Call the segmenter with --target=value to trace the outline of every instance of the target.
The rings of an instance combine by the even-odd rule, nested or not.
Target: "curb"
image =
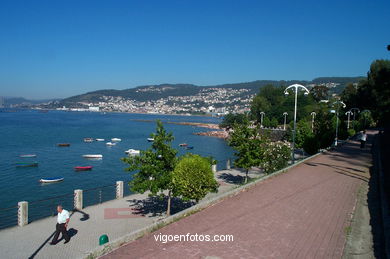
[[[213,198],[204,201],[184,210],[143,228],[130,233],[122,237],[116,239],[106,244],[102,247],[98,247],[90,251],[84,258],[88,259],[92,258],[96,258],[102,256],[127,243],[135,240],[162,227],[174,222],[180,219],[195,213],[219,202],[226,198],[234,196],[245,190],[249,189],[253,187],[257,184],[263,181],[276,176],[285,172],[301,164],[324,153],[320,152],[316,154],[299,161],[282,169],[271,174],[267,175],[245,185],[238,187]]]
[[[380,142],[380,136],[376,134],[375,141],[376,151],[377,157],[375,162],[376,164],[379,176],[380,197],[381,205],[381,209],[384,239],[385,243],[385,253],[387,258],[390,258],[390,224],[389,205],[389,201],[387,196],[385,192],[384,177],[384,172],[382,169],[381,148],[379,144]]]

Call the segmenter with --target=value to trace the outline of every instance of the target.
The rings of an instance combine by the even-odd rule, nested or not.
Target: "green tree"
[[[172,172],[173,172],[177,162],[177,150],[171,147],[171,144],[174,139],[172,133],[167,133],[161,121],[157,121],[156,133],[151,134],[151,137],[155,139],[150,148],[145,151],[141,151],[139,156],[127,157],[122,159],[125,163],[130,164],[126,171],[139,171],[134,174],[132,181],[129,184],[133,192],[143,193],[150,190],[152,196],[157,196],[164,197],[164,191],[168,191],[167,209],[166,213],[169,217],[171,206],[171,200],[174,187],[172,180]]]
[[[268,112],[270,108],[270,105],[266,98],[258,94],[253,98],[251,106],[251,114],[254,119],[259,123],[260,123],[261,119],[261,112]]]
[[[247,122],[240,124],[234,124],[233,131],[229,139],[229,145],[236,151],[234,155],[238,158],[233,162],[236,167],[245,169],[246,174],[245,179],[246,184],[248,180],[248,175],[249,169],[260,164],[260,160],[261,156],[259,148],[261,147],[262,140],[259,135],[259,128],[257,127],[250,128],[248,120]]]
[[[315,101],[319,102],[320,100],[324,100],[328,99],[329,93],[329,88],[324,85],[316,85],[311,89],[310,93],[313,97]]]
[[[212,171],[210,162],[209,158],[205,158],[198,155],[190,154],[183,156],[177,164],[172,174],[172,181],[175,188],[174,195],[177,197],[182,197],[183,200],[194,200],[197,202],[206,196],[210,192],[217,192],[219,184],[215,179]]]
[[[228,129],[232,128],[234,124],[238,123],[239,124],[243,123],[247,118],[247,115],[245,114],[234,113],[230,113],[224,116],[222,121],[219,125],[220,128],[224,128]]]

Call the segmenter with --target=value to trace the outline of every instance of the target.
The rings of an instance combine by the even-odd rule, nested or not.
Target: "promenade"
[[[58,258],[84,258],[93,250],[99,246],[99,237],[103,234],[107,234],[111,241],[151,225],[156,222],[158,222],[165,217],[166,202],[155,199],[149,198],[147,193],[143,194],[135,194],[123,198],[84,208],[82,211],[72,213],[68,231],[72,237],[69,243],[63,244],[64,240],[53,246],[49,245],[54,233],[56,221],[56,217],[50,217],[35,221],[23,227],[13,227],[0,230],[0,244],[1,258],[5,258],[9,259],[14,258],[43,258],[47,259]],[[245,173],[237,170],[222,170],[217,172],[216,178],[220,185],[218,193],[211,193],[205,197],[204,201],[213,198],[237,187],[244,178]],[[173,200],[172,209],[172,214],[190,206],[190,203],[183,203],[177,200]],[[262,173],[258,170],[251,170],[249,176],[253,178],[261,177]],[[126,184],[124,188],[128,188]]]
[[[155,241],[152,233],[125,245],[105,256],[105,258],[280,258],[340,258],[343,252],[348,224],[355,205],[357,191],[361,183],[367,181],[369,176],[368,169],[371,163],[370,144],[363,152],[359,148],[357,142],[350,142],[334,151],[324,153],[297,166],[284,173],[258,183],[254,186],[232,197],[227,198],[197,213],[169,225],[155,232],[165,234],[187,234],[234,235],[234,242],[169,242],[165,244]],[[84,211],[72,213],[69,229],[72,239],[68,244],[63,244],[63,240],[55,246],[49,246],[55,227],[56,217],[51,217],[40,220],[23,227],[13,227],[0,231],[0,248],[3,258],[83,258],[98,246],[99,235],[107,234],[111,241],[148,226],[164,218],[165,203],[137,194],[85,208]],[[224,170],[217,173],[217,178],[221,185],[217,194],[209,194],[202,202],[212,199],[237,187],[245,173],[236,170]],[[173,205],[173,212],[179,211],[191,205],[174,200]],[[250,172],[250,177],[261,177],[261,172],[254,170]]]
[[[342,257],[351,218],[356,203],[357,193],[362,183],[367,183],[369,179],[369,168],[371,163],[370,144],[364,150],[360,150],[358,142],[351,141],[331,152],[327,152],[303,163],[278,176],[270,178],[235,196],[226,199],[197,213],[165,227],[117,249],[103,258],[232,258],[338,258]],[[234,235],[234,242],[169,242],[165,244],[155,240],[154,234],[166,235],[184,235],[188,233],[201,235]],[[365,254],[362,258],[370,258],[370,254]]]

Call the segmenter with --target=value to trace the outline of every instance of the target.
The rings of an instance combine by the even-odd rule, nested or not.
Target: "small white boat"
[[[84,142],[89,143],[93,142],[95,140],[92,138],[84,138]]]
[[[118,142],[123,141],[119,138],[113,138],[112,137],[111,142]]]
[[[112,142],[107,142],[106,145],[109,146],[114,146],[117,144]]]
[[[43,178],[39,180],[39,182],[44,183],[52,183],[59,182],[64,180],[64,178],[58,178],[55,177],[51,178]]]
[[[130,156],[135,156],[140,155],[140,150],[130,149],[128,150],[127,150],[124,152]]]
[[[103,155],[99,154],[87,154],[82,156],[85,158],[90,159],[102,159],[103,157]]]
[[[18,157],[25,158],[34,158],[38,156],[35,154],[23,154]]]
[[[97,138],[96,141],[101,142],[105,141],[105,139]]]
[[[148,143],[149,142],[153,142],[154,140],[154,138],[147,138]]]

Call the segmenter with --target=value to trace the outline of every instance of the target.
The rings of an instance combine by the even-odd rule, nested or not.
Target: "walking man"
[[[56,245],[58,242],[58,238],[61,231],[62,235],[62,236],[65,240],[64,244],[68,243],[70,240],[70,238],[67,232],[67,228],[70,218],[69,213],[67,210],[63,209],[62,205],[58,205],[57,208],[58,215],[57,218],[56,231],[52,241],[50,244],[51,245]]]

